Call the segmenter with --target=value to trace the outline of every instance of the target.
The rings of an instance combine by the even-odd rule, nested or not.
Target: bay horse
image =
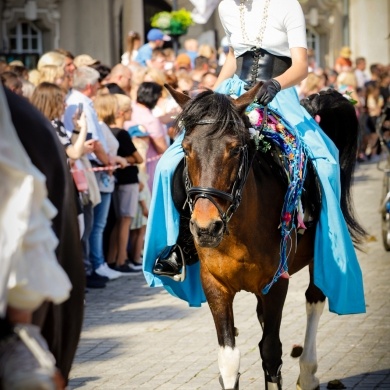
[[[265,378],[266,390],[282,390],[282,347],[279,335],[283,308],[289,284],[288,275],[281,275],[265,295],[262,289],[272,280],[279,265],[281,236],[279,229],[287,185],[283,177],[277,155],[281,153],[273,148],[271,152],[257,151],[250,138],[248,117],[244,112],[254,100],[257,92],[261,86],[261,82],[237,99],[210,91],[204,91],[193,99],[165,85],[173,97],[183,109],[176,122],[177,132],[185,130],[182,146],[185,154],[184,180],[189,208],[189,226],[201,264],[201,281],[214,321],[220,348],[218,358],[221,385],[223,389],[237,390],[239,386],[239,376],[240,354],[235,341],[237,330],[234,325],[233,300],[236,293],[243,290],[253,293],[257,298],[257,316],[263,331],[259,346]],[[291,275],[308,266],[310,274],[310,280],[306,293],[307,326],[303,351],[296,351],[300,359],[300,374],[297,384],[298,389],[308,390],[319,389],[319,381],[315,375],[317,368],[315,339],[319,320],[325,304],[325,295],[313,282],[314,240],[320,205],[319,187],[313,168],[309,166],[305,182],[306,208],[310,211],[313,222],[307,224],[305,233],[299,237],[295,228],[292,232],[287,253],[288,271]],[[340,151],[340,159],[342,186],[341,207],[354,242],[358,243],[364,234],[364,230],[355,220],[350,200],[351,175],[356,158],[358,126],[354,107],[336,91],[329,91],[309,98],[306,104],[313,117],[320,106],[321,99],[337,100],[348,106],[343,115],[348,117],[348,126],[336,133],[334,120],[323,119],[324,126]],[[344,117],[335,115],[337,121],[342,121]]]

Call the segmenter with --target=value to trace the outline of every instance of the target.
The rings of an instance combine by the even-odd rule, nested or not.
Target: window
[[[10,52],[24,54],[36,54],[40,55],[42,52],[42,33],[34,24],[26,22],[20,22],[14,27],[9,31],[9,42]]]
[[[8,63],[9,61],[16,60],[21,60],[29,70],[35,68],[38,60],[42,52],[42,31],[32,23],[26,22],[19,22],[16,26],[10,29],[8,35],[9,41],[9,48],[4,55]]]

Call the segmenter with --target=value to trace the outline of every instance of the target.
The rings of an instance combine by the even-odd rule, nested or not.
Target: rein
[[[230,193],[210,187],[204,187],[192,186],[188,173],[188,168],[185,161],[184,173],[185,177],[185,186],[187,197],[184,207],[188,202],[191,214],[192,214],[196,201],[200,198],[208,199],[217,209],[224,226],[224,232],[228,232],[227,224],[241,203],[243,188],[245,184],[256,153],[257,149],[249,161],[248,144],[240,147],[240,165]],[[230,204],[225,213],[214,198],[218,198],[229,202]],[[265,105],[263,119],[259,130],[261,133],[267,122],[267,108]],[[196,125],[214,124],[217,121],[210,119],[205,119],[196,123]]]

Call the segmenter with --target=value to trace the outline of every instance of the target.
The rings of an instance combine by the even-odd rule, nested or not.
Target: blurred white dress
[[[57,211],[47,197],[46,179],[44,175],[33,165],[20,141],[12,123],[4,91],[0,85],[0,185],[0,316],[4,316],[7,305],[20,309],[35,310],[43,301],[47,300],[57,304],[66,300],[72,287],[68,277],[58,262],[55,253],[58,241],[51,227],[51,219],[56,215]]]

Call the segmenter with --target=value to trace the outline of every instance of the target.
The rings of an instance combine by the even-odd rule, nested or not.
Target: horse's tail
[[[324,131],[332,140],[335,144],[339,151],[340,174],[341,184],[341,196],[340,205],[352,239],[356,247],[360,245],[367,234],[365,230],[356,220],[351,195],[351,188],[353,173],[355,167],[358,147],[359,127],[358,119],[354,108],[350,101],[338,92],[331,89],[312,95],[301,101],[301,105],[306,108],[310,115],[317,120]]]

